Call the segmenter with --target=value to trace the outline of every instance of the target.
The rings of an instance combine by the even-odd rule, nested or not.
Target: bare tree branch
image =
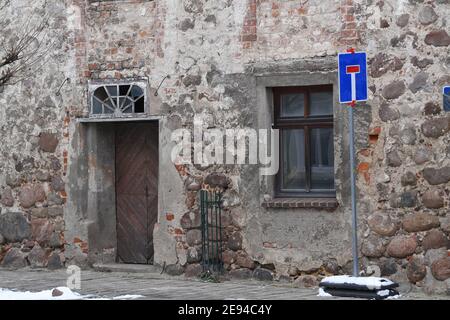
[[[3,34],[0,34],[0,88],[7,85],[13,85],[30,76],[41,68],[45,63],[48,58],[51,49],[54,47],[55,43],[48,34],[50,17],[45,12],[45,8],[47,4],[45,0],[44,5],[43,15],[35,12],[26,17],[20,31],[16,31],[17,25],[12,27],[12,22],[13,18],[9,17],[7,12],[11,4],[10,0],[0,0],[0,20],[2,20]]]
[[[11,0],[0,0],[0,10],[4,9],[5,7],[9,5],[10,1]]]

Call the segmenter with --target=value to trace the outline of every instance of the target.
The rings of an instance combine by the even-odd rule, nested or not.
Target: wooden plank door
[[[116,125],[116,197],[117,231],[117,250],[119,261],[126,263],[134,263],[145,264],[152,263],[154,253],[152,231],[157,218],[158,190],[158,124],[148,123],[129,123]]]

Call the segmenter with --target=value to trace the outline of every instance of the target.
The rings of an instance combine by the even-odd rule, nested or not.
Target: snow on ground
[[[52,293],[54,289],[46,290],[38,292],[34,292],[26,291],[27,292],[14,291],[7,289],[0,289],[0,300],[77,300],[84,299],[90,296],[83,296],[79,294],[74,292],[66,287],[59,287],[55,289],[60,291],[62,294],[58,296],[53,296]]]
[[[324,278],[320,283],[344,284],[344,283],[358,285],[362,286],[366,286],[370,289],[379,289],[383,286],[387,286],[395,283],[390,280],[385,278],[373,277],[356,277],[345,275],[340,275],[338,276],[332,276]]]
[[[385,297],[385,299],[397,299],[401,297],[400,294],[395,295],[391,296],[390,295],[390,291],[388,290],[379,290],[378,292],[377,290],[377,295],[379,295],[381,297]]]
[[[123,296],[118,296],[111,298],[114,300],[128,300],[141,298],[144,296],[140,295],[121,295]]]
[[[332,297],[332,295],[326,292],[321,288],[319,288],[319,292],[317,296],[322,297]]]
[[[106,300],[129,300],[144,297],[140,295],[125,295],[109,298],[97,297],[93,295],[82,295],[78,293],[73,291],[67,287],[58,287],[53,289],[36,292],[32,292],[28,291],[24,292],[5,289],[0,288],[0,300],[85,300],[89,299]]]

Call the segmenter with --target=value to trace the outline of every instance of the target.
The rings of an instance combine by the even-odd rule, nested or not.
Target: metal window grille
[[[200,195],[201,224],[202,232],[202,262],[203,272],[222,272],[223,270],[222,249],[223,251],[222,240],[223,228],[221,224],[222,206],[222,193],[213,191],[201,190]]]
[[[134,83],[128,83],[126,84],[115,84],[99,85],[94,88],[91,94],[90,116],[111,116],[115,117],[126,116],[132,116],[136,114],[141,114],[146,112],[146,94],[145,89],[140,84]]]

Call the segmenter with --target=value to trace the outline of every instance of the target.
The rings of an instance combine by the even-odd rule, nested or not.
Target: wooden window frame
[[[282,189],[282,178],[284,170],[284,164],[283,135],[281,131],[279,136],[280,156],[280,163],[278,172],[275,178],[275,197],[282,198],[296,197],[297,198],[334,198],[336,195],[336,190],[311,190],[311,154],[310,131],[315,128],[334,128],[333,119],[333,114],[325,116],[310,116],[311,105],[310,104],[310,94],[317,92],[333,92],[333,85],[314,85],[316,86],[272,87],[274,110],[274,128],[282,130],[285,129],[303,129],[305,142],[305,174],[306,186],[305,190],[290,190]],[[304,93],[304,117],[281,117],[281,95],[288,94],[296,94]]]

